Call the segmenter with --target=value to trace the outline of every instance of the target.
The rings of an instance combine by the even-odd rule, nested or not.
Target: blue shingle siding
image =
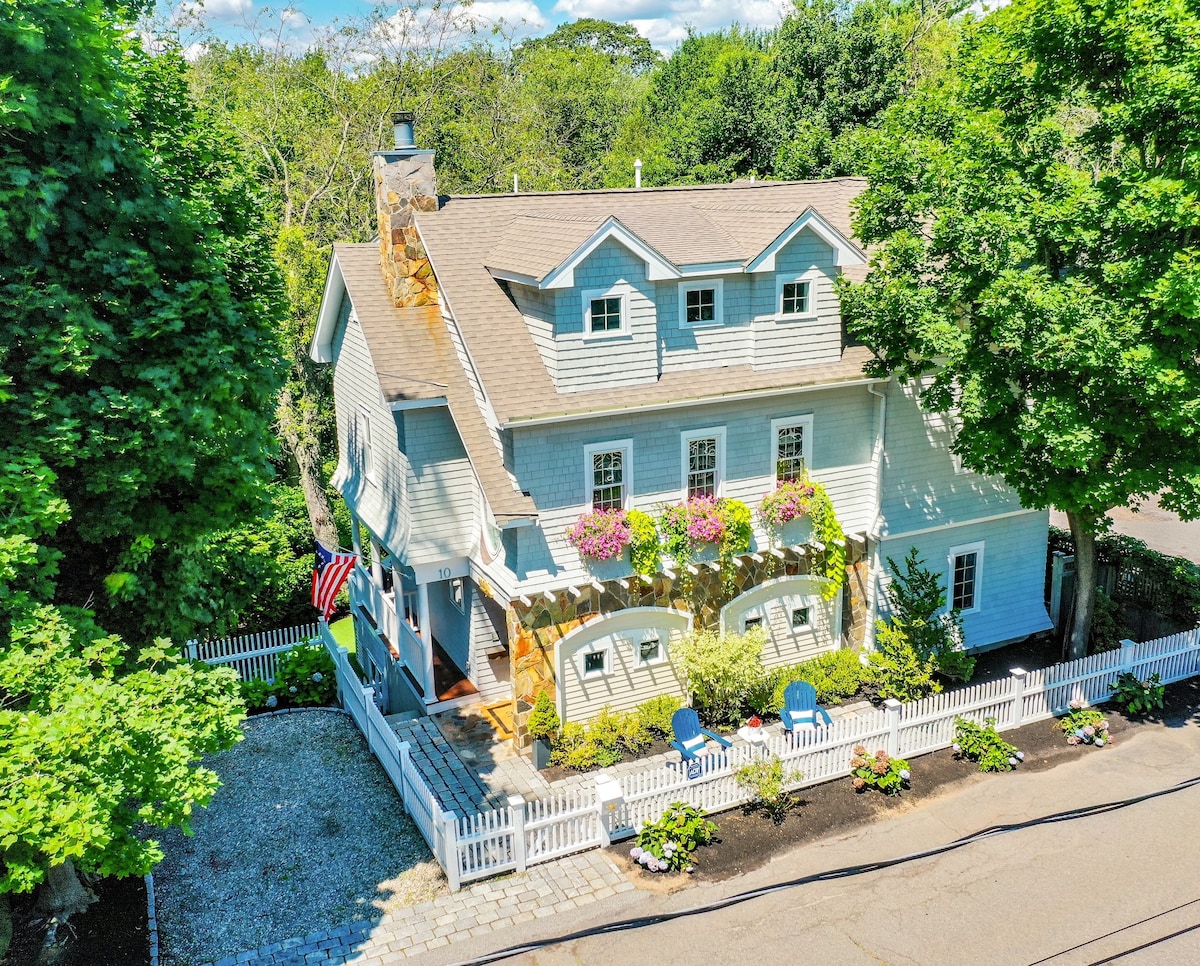
[[[602,244],[574,270],[574,287],[556,292],[555,334],[557,365],[556,387],[561,392],[606,388],[654,381],[658,376],[657,326],[655,304],[655,285],[646,279],[645,263],[611,238]],[[619,335],[585,337],[583,293],[595,289],[607,289],[618,283],[630,286],[626,296],[627,332]]]
[[[920,409],[915,398],[916,386],[888,385],[886,440],[882,502],[885,535],[895,535],[936,525],[961,522],[1020,509],[1019,498],[999,479],[957,470],[950,449],[954,436],[950,421],[939,414],[929,414]]]
[[[951,579],[949,553],[950,549],[983,542],[980,579],[978,585],[979,603],[977,612],[962,615],[967,646],[971,649],[986,648],[1019,639],[1051,627],[1044,601],[1044,588],[1048,517],[1047,511],[1030,511],[1001,519],[945,528],[911,537],[881,541],[880,562],[890,556],[899,564],[911,546],[916,546],[927,568],[938,574],[949,594]],[[886,610],[886,595],[880,594],[881,612]],[[889,573],[884,563],[881,576]]]
[[[534,287],[517,283],[508,283],[508,289],[524,318],[532,339],[553,382],[557,385],[558,373],[557,352],[558,348],[555,336],[555,326],[557,311],[557,301],[555,292],[540,290]]]
[[[384,402],[370,353],[358,323],[350,321],[351,305],[347,296],[343,301],[333,342],[335,404],[343,498],[362,523],[393,553],[403,555],[406,551],[411,519],[407,488],[407,461],[399,445],[403,437],[394,415]],[[369,414],[372,431],[374,472],[369,480],[363,466],[364,443],[359,434],[363,410]]]
[[[409,469],[409,505],[414,523],[409,542],[407,562],[411,564],[429,563],[469,553],[475,545],[479,530],[478,487],[466,452],[447,407],[410,410],[406,415],[407,454]]]
[[[681,433],[693,430],[725,427],[724,494],[755,506],[774,485],[772,419],[814,414],[811,473],[826,484],[846,530],[865,530],[872,522],[874,479],[870,463],[875,431],[873,398],[862,386],[825,390],[775,398],[696,406],[685,409],[617,416],[574,424],[513,431],[515,469],[521,487],[529,491],[539,510],[539,526],[519,530],[518,574],[523,578],[536,571],[578,571],[578,557],[565,541],[565,532],[587,508],[588,493],[584,452],[587,445],[632,439],[632,464],[627,470],[633,506],[655,513],[661,503],[678,501],[682,496]]]

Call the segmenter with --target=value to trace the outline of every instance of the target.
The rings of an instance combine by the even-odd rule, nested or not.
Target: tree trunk
[[[71,914],[82,912],[97,899],[95,894],[82,883],[72,862],[69,858],[60,864],[49,867],[45,879],[39,889],[37,907],[39,912],[56,917],[61,922],[67,920]]]
[[[1074,619],[1071,628],[1067,656],[1068,660],[1075,660],[1086,656],[1096,597],[1097,577],[1096,532],[1089,522],[1082,520],[1074,513],[1068,511],[1067,516],[1075,547]]]
[[[277,412],[281,439],[296,463],[314,536],[330,550],[338,549],[339,539],[331,505],[324,486],[322,465],[315,431],[304,424],[302,413],[308,408],[303,404],[297,406],[292,385],[285,385],[280,394]]]

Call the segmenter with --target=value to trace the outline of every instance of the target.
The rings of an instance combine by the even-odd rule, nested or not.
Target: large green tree
[[[867,282],[843,287],[843,308],[849,325],[877,354],[871,371],[921,379],[924,405],[956,416],[961,425],[954,448],[971,470],[1001,475],[1029,507],[1056,506],[1067,512],[1077,551],[1077,598],[1069,653],[1084,654],[1095,598],[1095,536],[1106,528],[1106,511],[1163,491],[1164,503],[1191,517],[1200,513],[1200,180],[1196,163],[1200,125],[1200,13],[1184,0],[1017,0],[969,30],[962,46],[959,81],[929,87],[893,112],[867,151],[870,186],[858,204],[858,236],[875,250]]]
[[[158,848],[138,834],[143,825],[180,824],[215,791],[214,776],[195,763],[236,740],[239,704],[232,674],[179,663],[161,634],[186,634],[211,620],[222,595],[202,586],[200,562],[209,533],[259,515],[272,452],[271,408],[281,372],[277,339],[280,287],[257,202],[216,124],[191,104],[178,51],[145,52],[128,26],[137,11],[114,0],[11,0],[0,20],[0,362],[0,485],[6,504],[0,523],[0,894],[48,881],[51,908],[69,911],[87,901],[73,872],[129,874],[148,870]]]

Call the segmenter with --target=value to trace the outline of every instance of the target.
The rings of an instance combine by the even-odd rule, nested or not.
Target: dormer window
[[[720,324],[723,320],[723,285],[720,279],[697,282],[681,282],[679,286],[680,320],[681,327],[685,327]]]
[[[585,291],[583,294],[584,338],[609,336],[625,334],[628,330],[628,312],[629,290],[627,286],[617,286],[610,289]]]
[[[777,304],[780,318],[812,318],[816,316],[815,299],[815,279],[811,277],[798,277],[792,278],[780,277],[777,286]]]

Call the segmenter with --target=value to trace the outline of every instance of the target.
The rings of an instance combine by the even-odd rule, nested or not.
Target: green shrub
[[[752,795],[751,806],[763,810],[777,823],[782,822],[788,812],[796,803],[786,788],[800,781],[804,777],[799,770],[786,771],[782,761],[776,756],[756,760],[739,768],[735,774],[736,783]]]
[[[937,667],[933,659],[922,659],[910,643],[903,627],[898,618],[892,618],[890,622],[877,622],[876,651],[869,656],[869,674],[866,680],[878,698],[894,698],[903,702],[913,701],[941,691],[941,686],[933,677]]]
[[[953,749],[956,758],[964,758],[978,763],[980,771],[1008,771],[1014,769],[1024,756],[1016,747],[1003,740],[995,729],[996,718],[986,718],[983,726],[958,716],[955,720],[955,742]]]
[[[527,726],[530,736],[535,739],[548,740],[554,738],[558,733],[561,722],[553,699],[550,695],[548,690],[543,690],[538,694],[527,722]]]
[[[324,645],[319,642],[300,643],[279,657],[275,678],[275,691],[284,701],[297,706],[328,706],[336,703],[337,688],[336,673],[332,659]]]
[[[882,749],[876,751],[874,755],[869,754],[864,746],[858,745],[853,748],[854,756],[851,761],[853,788],[859,793],[870,787],[876,788],[889,795],[899,794],[910,781],[911,775],[908,762],[903,759],[891,757]]]
[[[653,738],[666,739],[673,736],[673,730],[671,720],[674,714],[682,705],[678,698],[668,695],[661,695],[639,705],[636,712],[643,725]]]
[[[1144,715],[1164,707],[1165,688],[1160,683],[1160,677],[1157,673],[1153,674],[1145,681],[1141,681],[1131,672],[1123,672],[1110,687],[1114,703],[1128,713],[1136,715]]]
[[[630,850],[630,857],[650,871],[665,871],[690,870],[695,861],[695,852],[699,847],[710,843],[718,830],[717,825],[707,819],[704,812],[684,802],[671,804],[658,822],[644,824],[638,831],[637,845]]]
[[[695,631],[685,636],[673,650],[672,660],[684,678],[698,710],[708,724],[720,727],[738,723],[742,718],[742,707],[765,675],[760,659],[766,635],[760,628],[753,628],[743,635],[731,634],[723,635],[707,630]]]
[[[622,758],[620,750],[614,745],[604,745],[581,724],[567,721],[562,726],[560,734],[553,744],[550,760],[551,764],[583,771],[615,764]]]

